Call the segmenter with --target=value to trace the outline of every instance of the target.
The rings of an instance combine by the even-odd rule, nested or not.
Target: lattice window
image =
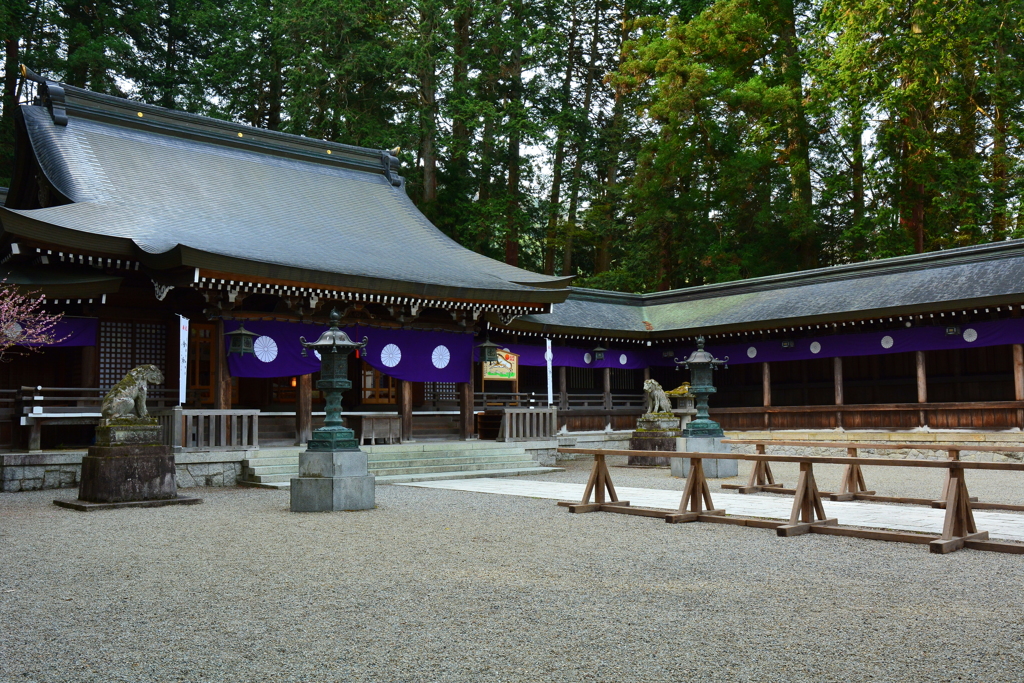
[[[100,326],[99,373],[100,389],[107,390],[116,384],[128,371],[141,364],[154,364],[166,375],[167,337],[167,328],[164,324],[101,321]],[[163,388],[162,384],[155,388]]]
[[[438,401],[457,402],[458,398],[455,382],[424,382],[424,397],[425,401]]]

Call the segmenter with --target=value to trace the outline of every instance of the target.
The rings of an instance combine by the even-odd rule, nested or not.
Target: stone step
[[[394,467],[425,466],[477,464],[492,462],[525,461],[533,461],[526,453],[503,453],[487,456],[468,455],[464,456],[426,458],[379,460],[368,461],[368,468],[373,469],[386,469]]]
[[[513,469],[525,467],[536,466],[535,462],[529,459],[519,459],[502,461],[490,460],[479,462],[420,464],[402,463],[401,465],[384,467],[368,467],[370,473],[381,476],[405,474],[420,474],[440,472],[474,471],[485,469]],[[272,481],[277,481],[279,477],[291,477],[298,476],[298,465],[273,467],[245,468],[244,475],[246,479],[257,482]]]
[[[502,442],[473,440],[464,441],[450,440],[452,441],[428,442],[408,442],[400,444],[365,445],[361,447],[367,454],[386,453],[400,453],[420,451],[458,451],[481,450],[522,450],[522,444],[507,444]]]
[[[473,463],[453,464],[418,465],[405,465],[386,467],[369,467],[370,474],[381,475],[407,473],[411,474],[447,471],[473,471],[483,469],[494,469],[517,468],[537,465],[534,461],[527,459],[517,459],[519,460],[489,461]]]
[[[382,485],[420,481],[453,480],[477,478],[484,478],[538,475],[553,472],[565,471],[563,468],[534,466],[509,469],[483,470],[456,472],[412,474],[378,475],[374,478],[377,484]],[[280,480],[261,482],[241,481],[240,485],[252,487],[279,489],[290,489],[290,477],[286,480]]]
[[[298,461],[284,465],[273,466],[243,467],[243,476],[250,478],[279,474],[290,474],[297,477],[298,467]]]
[[[279,465],[296,464],[298,463],[298,455],[293,456],[260,458],[254,458],[243,461],[243,465],[249,467],[275,466]]]

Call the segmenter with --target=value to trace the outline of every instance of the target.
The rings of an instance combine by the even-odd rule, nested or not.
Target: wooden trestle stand
[[[594,465],[581,502],[561,501],[557,504],[576,514],[599,511],[661,518],[670,523],[689,522],[706,522],[776,529],[777,536],[786,537],[815,533],[929,545],[932,553],[950,553],[963,547],[1024,555],[1024,544],[988,540],[988,532],[978,530],[974,519],[971,501],[964,478],[964,469],[988,469],[1024,471],[1024,464],[1012,463],[964,462],[956,458],[944,461],[922,460],[898,460],[883,458],[858,458],[854,452],[845,457],[821,457],[786,455],[766,455],[762,446],[757,454],[659,452],[659,456],[690,459],[690,471],[678,509],[674,511],[631,507],[628,501],[619,501],[606,462],[606,455],[642,456],[650,451],[559,448],[559,453],[593,455]],[[817,463],[846,465],[840,495],[863,496],[871,496],[874,492],[860,494],[865,487],[861,465],[883,466],[946,467],[949,471],[942,502],[946,512],[942,533],[938,536],[925,534],[838,526],[838,518],[826,516],[821,492],[817,489],[812,466]],[[780,485],[774,483],[767,461],[799,463],[800,471],[789,521],[728,516],[724,509],[715,509],[702,464],[704,458],[751,460],[755,462],[755,470],[764,479],[753,484],[767,491],[776,491]]]

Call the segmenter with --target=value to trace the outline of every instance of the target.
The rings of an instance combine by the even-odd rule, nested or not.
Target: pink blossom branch
[[[30,350],[42,346],[58,343],[65,338],[57,339],[54,333],[56,324],[64,316],[60,314],[49,314],[44,311],[45,296],[37,292],[22,294],[15,286],[6,284],[6,280],[0,280],[0,361],[15,345]]]

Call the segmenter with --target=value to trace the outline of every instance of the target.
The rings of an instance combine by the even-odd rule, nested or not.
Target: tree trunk
[[[549,212],[545,248],[544,273],[550,275],[555,275],[555,246],[557,239],[557,227],[560,214],[560,197],[563,178],[563,166],[565,157],[567,130],[567,116],[571,108],[572,83],[576,65],[577,49],[576,44],[578,29],[578,16],[574,10],[567,41],[567,60],[560,95],[557,135],[552,174],[552,183],[549,199]]]
[[[510,128],[508,137],[507,186],[505,254],[505,262],[514,266],[519,266],[520,212],[521,194],[520,190],[521,134],[522,120],[524,116],[523,107],[522,63],[523,43],[516,30],[516,41],[513,46],[509,68],[510,82],[508,107]],[[523,6],[521,2],[512,2],[511,24],[516,27],[520,26],[523,20]]]
[[[802,88],[804,72],[800,57],[796,31],[796,20],[794,0],[780,0],[779,7],[781,20],[779,34],[782,48],[784,79],[794,101],[794,108],[789,114],[786,155],[788,160],[791,188],[790,235],[798,244],[801,267],[806,269],[816,267],[819,261],[813,216],[813,202],[807,120],[804,109]]]
[[[423,161],[423,184],[422,203],[424,207],[437,200],[437,163],[435,143],[436,139],[437,106],[436,101],[436,61],[434,55],[434,35],[436,31],[436,16],[433,11],[433,6],[428,3],[423,3],[420,10],[420,20],[421,40],[426,52],[420,73],[421,141],[421,157]]]
[[[565,229],[562,276],[573,275],[573,244],[578,215],[579,197],[582,181],[584,140],[582,139],[587,126],[579,121],[573,146],[574,158],[569,205]],[[584,98],[581,114],[588,124],[596,80],[600,77],[598,64],[599,54],[599,40],[601,29],[599,12],[595,8],[589,51],[589,56],[584,84]]]

